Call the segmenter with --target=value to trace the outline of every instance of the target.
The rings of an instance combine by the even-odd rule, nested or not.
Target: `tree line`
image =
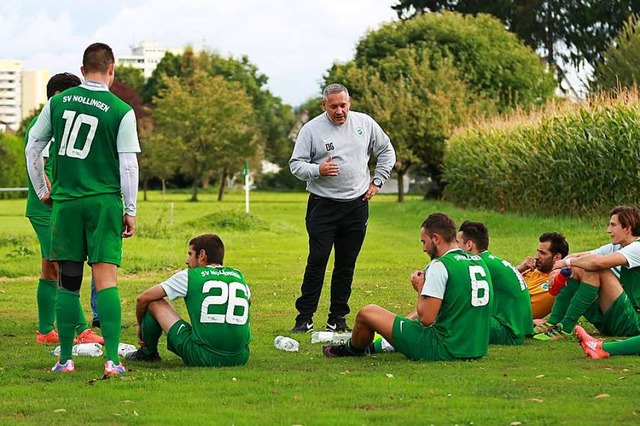
[[[443,193],[442,161],[447,140],[457,128],[490,117],[538,108],[552,100],[566,64],[591,64],[595,70],[589,87],[591,91],[610,90],[636,84],[640,43],[634,14],[640,7],[640,1],[554,2],[500,0],[496,2],[420,0],[397,0],[393,6],[400,19],[368,32],[358,42],[353,59],[345,63],[333,63],[322,77],[321,85],[339,81],[350,89],[353,109],[371,114],[390,136],[397,151],[396,173],[401,184],[404,175],[421,176],[430,182],[425,192],[436,197]],[[287,164],[296,132],[304,121],[320,112],[320,98],[314,98],[294,109],[265,88],[268,79],[247,57],[233,58],[186,48],[184,54],[166,54],[147,81],[138,69],[117,67],[113,92],[135,107],[143,153],[139,156],[143,189],[153,178],[164,184],[179,175],[191,184],[191,200],[197,200],[198,189],[214,181],[220,186],[218,199],[222,199],[227,180],[241,171],[246,160],[250,161],[254,170],[266,159],[283,167],[281,174],[290,178]],[[400,183],[398,199],[403,200],[405,189]]]

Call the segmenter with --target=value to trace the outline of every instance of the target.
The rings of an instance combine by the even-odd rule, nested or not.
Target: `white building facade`
[[[136,69],[140,69],[143,73],[144,78],[147,79],[151,76],[153,72],[166,53],[180,54],[184,53],[184,49],[173,49],[162,47],[156,42],[150,41],[142,41],[136,46],[130,46],[132,54],[123,56],[116,57],[116,66],[132,67]]]
[[[22,79],[23,65],[21,61],[0,59],[0,125],[6,129],[6,127],[16,130],[19,126],[22,119]]]

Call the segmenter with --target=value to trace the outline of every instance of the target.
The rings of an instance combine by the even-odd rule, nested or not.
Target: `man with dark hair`
[[[425,220],[420,229],[420,237],[424,251],[433,259],[425,270],[416,270],[411,276],[411,283],[418,296],[415,319],[411,319],[394,314],[377,305],[367,305],[358,312],[351,339],[346,344],[324,346],[323,351],[326,357],[360,356],[370,353],[370,346],[377,332],[400,353],[413,360],[445,360],[478,358],[487,354],[489,341],[490,303],[493,293],[490,274],[480,257],[463,251],[457,245],[455,240],[456,230],[454,220],[442,213],[433,213]]]
[[[493,292],[491,312],[490,339],[490,344],[519,345],[523,343],[526,335],[532,334],[532,323],[531,304],[526,284],[518,271],[508,262],[488,252],[489,242],[489,234],[485,225],[480,222],[465,221],[460,227],[456,239],[458,246],[466,252],[480,256],[485,263],[490,273],[493,286]]]
[[[57,344],[59,340],[58,333],[55,327],[55,310],[58,288],[58,268],[55,262],[50,261],[51,225],[51,206],[42,203],[38,198],[29,179],[28,184],[28,192],[25,215],[29,220],[37,236],[41,250],[41,273],[37,288],[38,329],[36,333],[36,343]],[[72,73],[59,73],[50,78],[46,87],[48,99],[70,88],[80,85],[82,81]],[[77,336],[76,341],[80,343],[104,343],[103,339],[89,328],[82,307],[79,305],[78,320],[75,330]],[[52,163],[47,161],[49,153],[47,148],[43,152],[43,162],[46,178],[50,183]],[[27,127],[24,140],[26,148],[28,141],[28,133],[38,119],[37,114]]]
[[[73,330],[78,321],[79,297],[85,260],[91,266],[97,292],[97,303],[106,352],[105,375],[122,374],[126,371],[119,359],[118,350],[121,328],[121,305],[117,287],[117,270],[122,258],[122,239],[134,235],[138,182],[138,167],[136,153],[140,152],[135,115],[132,108],[108,90],[114,80],[114,57],[110,47],[102,43],[94,43],[85,50],[81,70],[85,79],[84,83],[51,98],[45,105],[37,121],[30,131],[26,153],[29,176],[38,197],[47,204],[53,200],[52,221],[51,259],[59,264],[59,288],[56,306],[58,329],[61,350],[59,359],[52,370],[66,373],[76,371],[72,358]],[[50,139],[53,159],[51,190],[47,185],[40,155]]]
[[[224,246],[218,235],[206,234],[194,238],[190,241],[186,263],[188,268],[177,273],[167,280],[151,287],[139,295],[136,301],[136,315],[138,323],[138,337],[141,346],[137,351],[127,355],[127,359],[152,362],[160,360],[158,343],[163,331],[167,334],[167,347],[184,361],[187,366],[213,367],[243,365],[248,361],[251,337],[249,308],[251,301],[250,291],[241,272],[235,269],[223,266]],[[165,297],[172,301],[183,297],[192,325],[182,319]]]
[[[563,234],[555,232],[547,232],[540,235],[539,242],[535,257],[528,257],[521,262],[516,268],[522,275],[527,285],[531,300],[533,320],[545,318],[550,313],[554,301],[554,297],[548,293],[549,287],[549,275],[555,262],[565,257],[569,251],[569,246]]]
[[[369,212],[368,203],[389,177],[395,162],[395,152],[390,140],[381,127],[368,115],[350,110],[351,101],[347,88],[340,84],[329,84],[323,91],[322,105],[325,112],[306,123],[299,132],[289,164],[293,175],[306,182],[309,195],[305,219],[309,240],[309,253],[301,287],[301,294],[295,304],[298,314],[291,332],[302,333],[313,331],[313,318],[320,298],[328,260],[333,248],[334,252],[334,267],[331,280],[331,300],[326,327],[326,331],[350,331],[345,318],[350,311],[348,303],[350,296],[356,261],[365,237]],[[377,158],[374,175],[370,176],[369,161],[372,156]]]
[[[573,289],[566,287],[562,289],[560,295],[565,292],[571,295],[570,302],[564,311],[561,320],[547,331],[539,340],[555,340],[567,338],[575,326],[579,318],[584,315],[601,333],[612,336],[633,336],[640,335],[640,264],[640,210],[634,206],[618,206],[610,211],[610,219],[607,231],[611,238],[611,243],[589,252],[572,254],[556,262],[553,267],[555,271],[551,275],[550,280],[564,267],[570,267],[573,279],[580,283]]]

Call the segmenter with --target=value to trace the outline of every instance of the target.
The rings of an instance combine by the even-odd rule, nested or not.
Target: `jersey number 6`
[[[486,306],[489,302],[489,283],[483,278],[486,278],[486,272],[481,266],[473,265],[469,267],[469,271],[471,282],[472,293],[471,302],[472,306],[477,307]]]

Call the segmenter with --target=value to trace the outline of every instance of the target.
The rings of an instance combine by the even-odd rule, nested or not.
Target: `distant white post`
[[[245,194],[245,213],[249,213],[249,168],[248,161],[245,161],[245,163],[243,173],[244,178]]]

